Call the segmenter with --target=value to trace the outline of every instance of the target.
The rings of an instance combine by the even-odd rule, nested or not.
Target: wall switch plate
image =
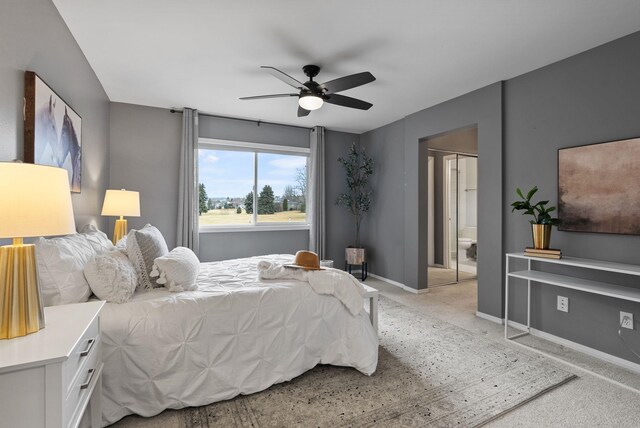
[[[557,297],[557,310],[560,311],[569,313],[569,304],[568,297],[558,296]]]
[[[633,330],[634,328],[633,314],[628,312],[622,312],[621,310],[620,315],[620,326],[623,328],[629,329]]]

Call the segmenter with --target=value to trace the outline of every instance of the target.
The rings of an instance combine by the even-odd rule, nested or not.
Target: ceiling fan
[[[309,81],[303,83],[283,72],[273,67],[267,66],[261,66],[262,69],[266,69],[275,77],[287,84],[299,90],[299,93],[264,95],[239,98],[242,100],[249,100],[273,98],[288,97],[298,97],[299,106],[297,116],[301,117],[309,115],[310,111],[318,109],[322,106],[324,102],[341,106],[363,110],[368,110],[373,104],[358,99],[342,95],[335,93],[353,88],[375,81],[375,77],[369,72],[358,73],[328,81],[329,82],[319,83],[313,80],[319,73],[320,67],[313,65],[304,65],[303,70],[304,74],[309,77]]]

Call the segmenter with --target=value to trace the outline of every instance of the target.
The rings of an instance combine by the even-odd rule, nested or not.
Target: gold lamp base
[[[16,238],[13,245],[4,246],[0,247],[0,339],[8,339],[35,333],[45,326],[41,295],[38,287],[35,252],[34,244],[22,245],[22,238]]]
[[[120,219],[116,220],[114,228],[113,239],[113,243],[114,245],[127,234],[127,220],[125,219],[121,216]]]

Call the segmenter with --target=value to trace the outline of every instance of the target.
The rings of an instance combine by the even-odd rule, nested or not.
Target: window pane
[[[200,149],[198,159],[199,164],[200,198],[200,225],[246,225],[253,224],[252,206],[254,177],[254,153],[220,150]],[[204,195],[202,185],[204,185]]]
[[[258,211],[257,222],[262,223],[306,223],[307,156],[301,156],[265,153],[258,153],[258,184],[257,188],[258,196]]]

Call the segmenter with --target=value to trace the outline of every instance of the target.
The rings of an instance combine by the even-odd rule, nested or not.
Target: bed
[[[277,263],[290,263],[292,255],[271,255],[201,264],[197,291],[174,293],[161,289],[136,293],[130,302],[122,304],[107,303],[101,317],[103,340],[103,424],[110,424],[129,414],[152,416],[164,410],[203,405],[263,390],[274,384],[287,381],[320,364],[353,367],[365,375],[371,375],[376,369],[378,357],[378,339],[365,311],[353,317],[340,301],[332,296],[316,294],[307,283],[293,280],[258,281],[256,264],[263,259]]]

